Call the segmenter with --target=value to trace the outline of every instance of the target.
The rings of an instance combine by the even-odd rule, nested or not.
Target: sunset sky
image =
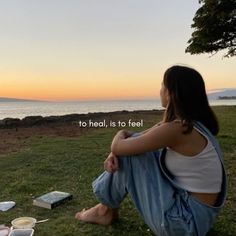
[[[192,20],[196,11],[200,6],[197,0],[122,0],[116,1],[110,0],[0,0],[0,97],[5,97],[48,100],[75,100],[151,98],[159,96],[159,91],[164,71],[174,64],[180,63],[195,67],[204,77],[207,90],[211,90],[223,88],[236,88],[236,79],[235,58],[223,58],[224,52],[211,56],[207,54],[195,55],[185,54],[185,48],[193,30],[191,28]]]

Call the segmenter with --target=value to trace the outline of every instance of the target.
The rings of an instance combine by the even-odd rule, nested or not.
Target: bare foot
[[[98,224],[103,225],[110,225],[114,220],[118,219],[118,209],[111,209],[106,206],[102,204],[97,204],[97,205],[87,210],[84,209],[83,211],[79,212],[76,213],[75,218],[81,221],[85,222]]]

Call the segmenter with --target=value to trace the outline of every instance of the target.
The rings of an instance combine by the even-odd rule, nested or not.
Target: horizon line
[[[11,102],[9,101],[15,102],[13,101],[32,102],[84,102],[89,101],[93,102],[98,101],[123,101],[142,100],[159,100],[160,98],[159,94],[156,96],[137,97],[132,97],[110,98],[90,98],[80,99],[82,98],[74,99],[45,99],[41,98],[39,99],[32,98],[28,98],[20,97],[22,98],[12,97],[0,97],[0,100],[4,100],[7,102]],[[206,91],[208,95],[209,94],[215,93],[219,92],[222,92],[226,90],[236,90],[236,87],[231,87],[233,88],[225,88],[211,89]]]

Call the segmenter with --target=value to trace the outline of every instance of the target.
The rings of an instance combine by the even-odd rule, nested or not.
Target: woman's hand
[[[104,169],[109,172],[112,173],[113,173],[119,169],[119,165],[117,156],[115,155],[111,152],[108,156],[104,162]]]

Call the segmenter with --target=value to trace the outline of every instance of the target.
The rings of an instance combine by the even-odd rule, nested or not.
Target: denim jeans
[[[119,170],[113,173],[103,172],[93,183],[93,191],[99,201],[103,204],[111,208],[118,208],[126,195],[129,194],[135,206],[145,222],[149,227],[153,233],[159,236],[205,236],[213,224],[220,210],[224,204],[226,196],[226,178],[225,171],[223,171],[223,180],[222,189],[216,206],[212,206],[205,204],[188,194],[188,192],[178,187],[172,179],[171,175],[166,169],[164,163],[165,153],[165,149],[150,152],[140,155],[119,157]],[[216,149],[221,160],[222,158],[219,147],[215,139],[203,125],[196,123],[195,125],[209,137]]]

